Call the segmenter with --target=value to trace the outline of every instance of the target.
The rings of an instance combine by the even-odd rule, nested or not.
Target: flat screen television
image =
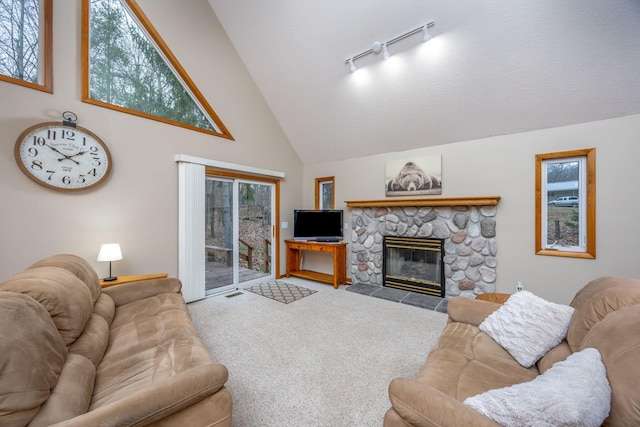
[[[343,236],[343,210],[294,210],[294,240],[326,242],[338,242],[342,240]]]

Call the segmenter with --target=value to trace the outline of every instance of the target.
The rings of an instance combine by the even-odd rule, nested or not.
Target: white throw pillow
[[[605,366],[602,362],[600,353],[595,348],[586,348],[553,365],[550,369],[532,381],[486,392],[466,399],[464,404],[483,414],[503,426],[534,426],[539,427],[554,426],[595,427],[600,426],[609,415],[611,403],[611,389],[607,379]]]
[[[524,367],[530,367],[541,357],[558,344],[566,337],[574,308],[564,305],[549,302],[527,291],[521,291],[514,294],[497,310],[490,315],[480,324],[479,328],[510,353],[513,358]]]

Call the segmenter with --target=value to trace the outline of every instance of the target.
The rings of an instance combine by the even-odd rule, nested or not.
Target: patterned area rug
[[[246,290],[283,303],[288,304],[317,292],[317,291],[298,286],[281,281],[274,281],[267,282],[254,286],[244,289]]]

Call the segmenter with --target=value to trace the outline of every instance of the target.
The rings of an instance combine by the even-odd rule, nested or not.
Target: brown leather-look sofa
[[[98,277],[86,260],[73,255],[62,254],[45,258],[0,284],[0,425],[5,426],[198,426],[229,427],[232,423],[232,397],[225,385],[228,373],[226,367],[214,362],[197,334],[181,292],[181,282],[173,278],[128,283],[102,289]]]
[[[384,427],[429,426],[454,426],[497,427],[497,423],[462,403],[467,398],[487,391],[530,381],[542,374],[554,364],[585,348],[592,347],[600,352],[611,389],[611,410],[603,425],[608,426],[640,426],[640,299],[640,280],[620,277],[601,277],[589,283],[577,293],[570,304],[575,310],[573,314],[566,339],[543,356],[531,368],[524,368],[505,350],[479,328],[480,323],[490,314],[499,308],[500,304],[455,296],[448,303],[449,320],[436,344],[428,355],[425,363],[415,378],[396,378],[389,384],[389,395],[392,406],[384,417]]]

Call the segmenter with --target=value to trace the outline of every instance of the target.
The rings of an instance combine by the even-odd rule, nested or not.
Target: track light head
[[[352,73],[356,71],[357,69],[357,68],[354,63],[353,57],[349,59],[349,64],[350,70]]]
[[[427,42],[428,41],[432,38],[432,36],[429,31],[428,24],[425,24],[422,29],[423,33],[423,42]]]
[[[385,60],[389,58],[390,56],[390,54],[387,47],[387,43],[384,43],[382,46],[382,56]]]

